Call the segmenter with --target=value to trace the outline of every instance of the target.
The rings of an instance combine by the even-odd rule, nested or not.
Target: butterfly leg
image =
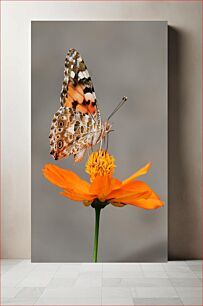
[[[100,145],[100,151],[102,149],[103,139],[104,138],[101,138]]]
[[[90,157],[91,153],[93,153],[93,149],[92,146],[89,146],[88,151],[87,149],[88,153],[88,157]]]
[[[94,137],[92,135],[91,144],[91,150],[92,154],[94,151],[93,147],[93,143]]]
[[[103,145],[105,149],[106,152],[108,148],[108,142],[106,138],[106,135],[103,139]]]
[[[106,138],[107,136],[106,145],[106,151],[108,151],[109,138],[109,134],[107,132]]]

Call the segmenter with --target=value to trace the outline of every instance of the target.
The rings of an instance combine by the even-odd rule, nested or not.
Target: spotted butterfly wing
[[[56,159],[61,159],[73,154],[76,162],[81,161],[88,147],[94,145],[100,141],[102,131],[102,127],[100,113],[97,106],[97,102],[92,81],[84,61],[78,51],[74,49],[70,49],[67,54],[65,61],[64,78],[60,98],[61,106],[54,116],[52,123],[49,137],[50,139],[50,154]]]

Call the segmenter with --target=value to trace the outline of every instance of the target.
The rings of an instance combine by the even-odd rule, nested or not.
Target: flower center
[[[115,165],[114,161],[115,161],[114,157],[112,156],[107,152],[103,150],[98,150],[100,151],[93,152],[90,156],[86,164],[86,174],[87,172],[90,176],[90,181],[93,182],[96,176],[99,175],[99,176],[112,175],[114,171]]]

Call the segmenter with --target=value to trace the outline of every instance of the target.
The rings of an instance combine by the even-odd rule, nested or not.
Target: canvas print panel
[[[102,213],[100,229],[99,261],[111,262],[162,261],[167,260],[167,22],[32,22],[32,261],[49,261],[86,262],[91,261],[92,256],[94,224],[94,210],[79,203],[58,196],[58,189],[50,185],[42,175],[43,165],[51,163],[56,166],[74,171],[83,179],[88,179],[83,170],[88,158],[88,151],[97,144],[101,145],[101,141],[110,129],[108,151],[116,158],[115,176],[121,181],[146,162],[151,161],[152,167],[145,180],[156,192],[166,205],[159,210],[147,211],[130,205],[120,208],[108,205]],[[121,97],[128,95],[128,101],[111,119],[111,125],[107,126],[105,120],[119,104]],[[66,128],[58,126],[63,117],[71,116],[71,110],[81,116]],[[63,65],[73,65],[74,52],[83,64],[83,56],[88,67],[79,65],[65,74]],[[73,147],[69,146],[72,140],[67,140],[70,135],[66,135],[68,128],[74,130]],[[87,137],[81,138],[88,120],[90,124]],[[49,136],[50,134],[51,156],[49,152]],[[49,131],[51,122],[54,128]],[[81,81],[75,85],[75,80]],[[60,112],[56,113],[58,105]],[[65,124],[71,120],[65,120]],[[64,140],[68,146],[64,146]],[[67,75],[71,80],[67,80]]]

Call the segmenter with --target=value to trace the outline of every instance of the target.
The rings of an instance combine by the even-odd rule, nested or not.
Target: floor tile
[[[148,298],[153,298],[166,297],[168,298],[179,297],[174,288],[172,287],[156,287],[158,288],[152,287],[136,287],[135,289],[134,287],[132,291],[133,297]]]
[[[144,277],[149,278],[147,277],[152,278],[168,278],[168,274],[164,271],[153,271],[155,272],[149,271],[144,271],[143,274]]]
[[[55,272],[59,269],[60,265],[59,263],[40,263],[36,265],[35,264],[33,271],[36,272],[44,272],[42,271],[47,272]]]
[[[46,287],[55,274],[55,272],[47,271],[32,271],[32,272],[28,274],[28,276],[24,278],[21,282],[19,282],[18,286],[23,287]]]
[[[1,290],[1,297],[4,298],[12,298],[16,296],[21,290],[21,288],[11,287],[2,287]]]
[[[139,271],[110,271],[112,272],[108,271],[104,271],[106,272],[103,272],[103,277],[106,278],[135,278],[144,277],[143,272]]]
[[[103,264],[99,263],[83,263],[81,266],[81,272],[84,272],[89,271],[87,272],[93,271],[98,272],[102,272]]]
[[[74,286],[75,284],[76,288],[77,286],[80,287],[101,287],[102,285],[102,281],[101,277],[100,279],[82,279],[78,278],[75,282]]]
[[[197,278],[202,279],[202,270],[201,272],[193,271],[194,274]]]
[[[3,304],[4,305],[14,305],[12,306],[16,305],[14,306],[19,305],[27,305],[25,306],[30,305],[28,306],[33,305],[37,302],[38,298],[36,297],[30,297],[28,298],[14,298],[10,299]]]
[[[102,287],[168,287],[172,286],[170,280],[167,278],[151,278],[141,277],[139,278],[103,278],[102,281]]]
[[[115,272],[119,271],[123,272],[127,271],[136,272],[140,272],[141,274],[142,270],[141,265],[137,263],[104,263],[103,266],[103,272],[111,272],[115,271]]]
[[[168,277],[171,278],[197,278],[197,276],[192,271],[190,272],[182,272],[178,271],[176,272],[167,272]]]
[[[177,286],[176,291],[181,298],[184,297],[189,297],[187,298],[194,297],[201,297],[202,295],[202,287],[178,287]]]
[[[72,278],[74,279],[68,278],[57,278],[55,277],[51,279],[47,286],[47,288],[60,288],[73,287],[75,284],[77,278]]]
[[[168,305],[173,306],[179,305],[183,305],[183,304],[180,298],[134,298],[134,305],[148,305],[152,306],[161,305],[163,306]]]
[[[61,265],[60,265],[55,274],[55,277],[59,277],[72,278],[77,278],[80,272],[81,272],[82,267],[81,263],[80,265],[75,264],[77,265],[71,264],[63,264]]]
[[[165,271],[168,272],[186,272],[190,273],[191,271],[191,270],[187,265],[183,266],[185,265],[165,265],[164,268]]]
[[[101,305],[101,298],[79,297],[78,299],[77,297],[73,298],[68,298],[70,297],[64,298],[59,298],[61,297],[55,298],[49,298],[41,297],[36,303],[35,305],[52,305],[56,306],[61,305],[83,305],[87,306],[92,305],[97,306]]]
[[[24,261],[23,259],[1,259],[1,263],[2,267],[4,265],[13,265],[13,266],[20,263]]]
[[[122,279],[121,284],[125,283],[127,285],[125,286],[134,287],[170,287],[172,286],[170,280],[168,278],[164,279],[156,278],[138,278],[132,279],[134,278],[131,278],[127,279]]]
[[[113,298],[107,297],[109,298],[102,297],[102,305],[106,305],[111,306],[109,305],[121,306],[119,305],[127,306],[134,305],[133,300],[131,297],[123,298],[117,297]]]
[[[197,272],[202,272],[202,264],[198,264],[200,265],[193,265],[189,266],[190,270]]]
[[[70,288],[66,288],[50,289],[45,289],[41,297],[54,298],[74,298],[81,297],[79,298],[93,297],[97,298],[101,297],[101,288],[97,287],[92,288],[90,287],[74,287]]]
[[[102,283],[102,273],[97,271],[91,271],[89,272],[84,272],[80,273],[78,277],[75,282],[75,286],[88,287],[101,287]]]
[[[192,297],[190,298],[186,297],[182,297],[181,299],[183,303],[183,305],[191,305],[189,306],[203,305],[203,302],[201,297]]]
[[[13,268],[13,265],[3,265],[1,268],[0,273],[3,274],[7,272]]]
[[[9,301],[9,299],[7,298],[1,298],[1,305],[6,305]]]
[[[4,260],[0,262],[2,266],[3,305],[102,305],[134,305],[167,305],[202,305],[201,299],[202,291],[202,261],[184,261],[161,263],[137,263],[133,264],[107,263],[103,264],[81,263],[33,263],[29,260]]]
[[[101,279],[102,277],[102,272],[96,271],[84,271],[86,272],[79,273],[79,278],[82,279],[86,280],[91,279]]]
[[[131,297],[131,292],[130,288],[116,287],[103,287],[102,290],[102,299],[105,298],[126,298]]]
[[[8,287],[16,286],[33,270],[33,266],[29,265],[25,265],[21,263],[20,263],[16,265],[12,268],[12,269],[2,275],[1,281],[3,286]]]
[[[162,264],[160,263],[142,263],[140,264],[143,271],[146,272],[164,272],[164,268]]]
[[[164,265],[170,266],[168,265],[173,266],[171,265],[178,266],[186,266],[187,264],[185,260],[183,261],[180,260],[176,261],[169,261],[165,263],[161,263]]]
[[[122,287],[124,286],[120,283],[123,283],[123,279],[121,278],[102,278],[102,287]]]
[[[186,260],[185,263],[190,266],[193,265],[201,265],[202,264],[202,260]]]
[[[171,278],[169,279],[173,287],[200,287],[202,284],[201,280],[197,278]]]
[[[42,287],[36,288],[38,287],[25,287],[20,290],[16,296],[16,298],[30,298],[28,297],[35,298],[35,297],[39,298],[42,294],[44,290],[44,288]]]

